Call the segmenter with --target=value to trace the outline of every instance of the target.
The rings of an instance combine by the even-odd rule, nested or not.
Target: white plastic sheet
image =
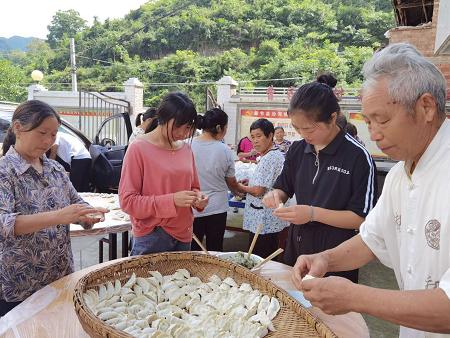
[[[244,163],[240,161],[236,162],[235,163],[235,176],[237,180],[250,179],[254,172],[256,167],[256,163]]]
[[[22,303],[20,305],[20,311],[15,310],[13,309],[0,319],[0,335],[4,334],[10,329],[12,329],[16,337],[21,337],[16,328],[16,327],[23,322],[28,320],[47,307],[47,306],[60,296],[61,291],[55,288],[50,286],[46,286],[37,293],[33,294]]]

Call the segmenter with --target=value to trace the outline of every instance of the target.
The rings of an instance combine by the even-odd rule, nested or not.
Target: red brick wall
[[[415,46],[422,54],[430,59],[430,61],[437,65],[444,75],[447,81],[448,88],[450,88],[450,55],[435,55],[434,52],[435,48],[436,28],[439,10],[439,0],[435,0],[434,3],[432,22],[422,26],[412,27],[397,27],[390,30],[389,43],[407,42]]]
[[[424,27],[407,27],[395,28],[390,30],[390,37],[389,42],[392,43],[403,42],[407,42],[417,47],[423,55],[429,57],[434,55],[435,38],[436,34],[436,29],[431,26],[426,26]]]

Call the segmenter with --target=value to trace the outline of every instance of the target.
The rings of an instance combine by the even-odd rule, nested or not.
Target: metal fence
[[[91,139],[97,143],[104,139],[109,139],[114,141],[114,143],[127,144],[127,132],[123,118],[113,118],[122,114],[130,114],[130,103],[125,100],[115,98],[99,92],[91,92],[79,91],[79,109],[80,111],[78,124],[78,128],[86,134]],[[101,129],[99,136],[96,133]],[[99,140],[94,140],[97,135]]]

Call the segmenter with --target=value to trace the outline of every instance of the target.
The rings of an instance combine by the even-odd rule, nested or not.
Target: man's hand
[[[353,301],[355,284],[349,280],[341,277],[331,276],[332,277],[320,278],[315,278],[303,281],[302,284],[302,291],[305,298],[310,301],[312,305],[319,308],[327,314],[338,315],[347,313],[353,311]]]
[[[306,255],[302,255],[298,257],[296,263],[293,268],[292,273],[292,280],[297,289],[302,290],[303,288],[303,284],[302,280],[307,274],[314,277],[321,277],[325,275],[328,271],[328,259],[326,253],[317,253],[319,254]]]

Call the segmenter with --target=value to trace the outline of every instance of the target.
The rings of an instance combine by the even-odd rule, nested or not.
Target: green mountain
[[[27,46],[35,39],[37,39],[38,38],[29,37],[13,36],[9,38],[0,37],[0,51],[5,52],[16,50],[25,51],[27,50]]]

